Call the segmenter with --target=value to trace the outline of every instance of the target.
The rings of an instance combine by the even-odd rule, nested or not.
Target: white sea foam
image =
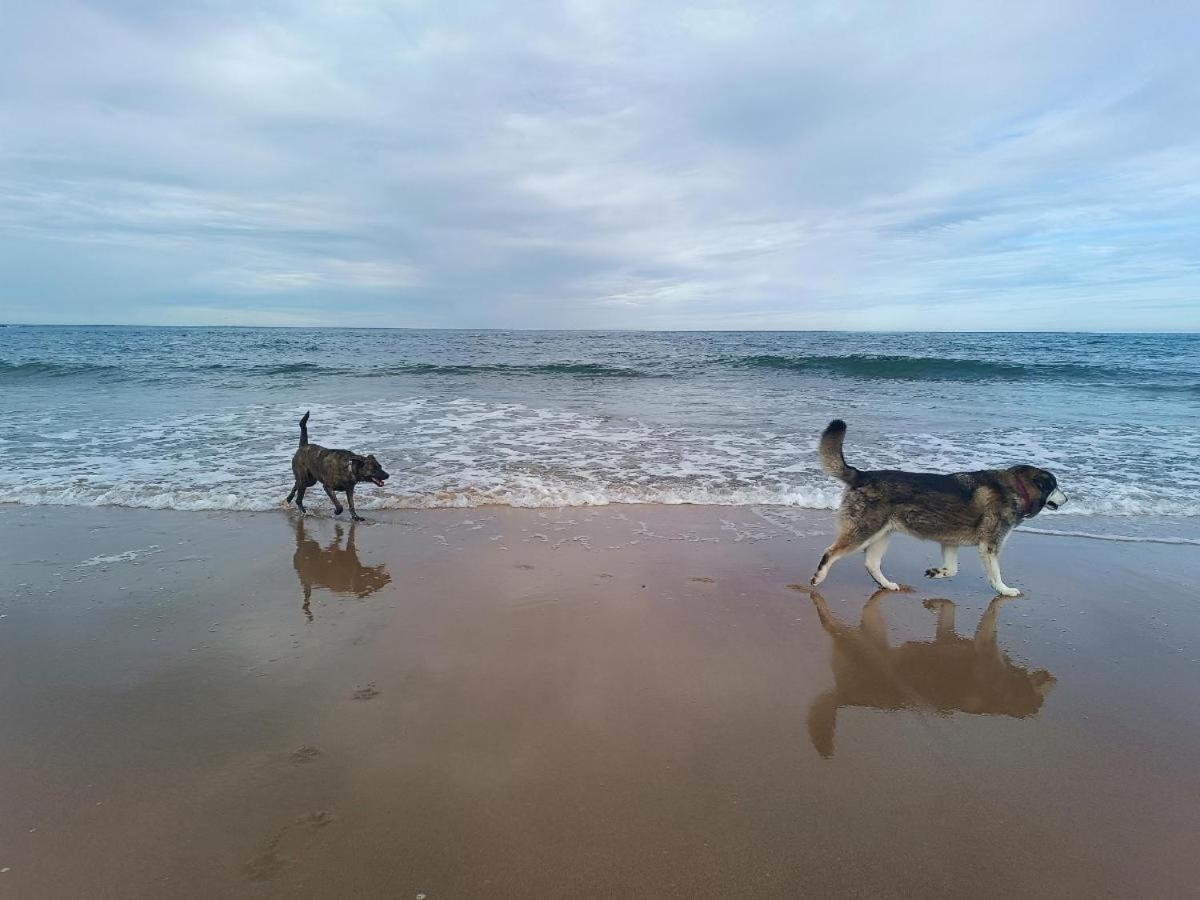
[[[462,397],[397,399],[334,405],[313,404],[310,427],[315,443],[375,452],[394,476],[385,487],[364,486],[355,499],[361,508],[475,507],[492,504],[526,507],[596,506],[617,503],[745,505],[829,509],[838,504],[842,486],[820,470],[815,454],[816,434],[658,425],[633,419]],[[22,438],[5,444],[5,466],[0,467],[0,502],[200,510],[267,510],[279,507],[291,485],[289,460],[297,441],[296,411],[287,405],[255,404],[205,413],[114,423],[101,420],[67,429],[54,413],[24,424]],[[858,467],[948,471],[1002,466],[1026,460],[1055,469],[1075,516],[1200,516],[1200,476],[1181,462],[1195,451],[1168,429],[1132,425],[1080,430],[1031,427],[990,434],[901,435],[847,442],[847,456]],[[316,490],[308,498],[317,509],[328,501]]]
[[[1038,528],[1023,526],[1018,530],[1025,532],[1046,535],[1116,542],[1164,544],[1175,545],[1200,546],[1200,539],[1185,537],[1130,535],[1088,532]]]
[[[133,561],[143,556],[161,552],[159,545],[150,545],[149,547],[134,549],[111,555],[98,555],[76,564],[76,568],[90,567],[115,563]]]

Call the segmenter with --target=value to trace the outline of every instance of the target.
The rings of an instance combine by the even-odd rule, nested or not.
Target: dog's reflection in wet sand
[[[883,589],[869,598],[857,628],[834,619],[820,593],[809,592],[823,627],[832,639],[832,665],[836,687],[815,699],[809,712],[808,727],[813,745],[824,758],[833,756],[837,711],[845,706],[897,711],[906,709],[1025,717],[1037,713],[1055,680],[1046,670],[1031,671],[1012,662],[996,643],[997,612],[1007,598],[997,597],[989,604],[972,638],[959,636],[955,630],[955,605],[947,599],[927,599],[923,604],[938,615],[933,641],[910,641],[895,647],[889,645],[881,601],[896,594]]]
[[[293,558],[293,564],[303,589],[303,611],[309,622],[313,621],[310,603],[313,587],[324,588],[336,594],[366,597],[389,583],[391,578],[384,565],[365,566],[360,562],[355,545],[355,524],[351,522],[347,539],[340,523],[335,523],[335,537],[328,547],[322,547],[318,541],[308,536],[304,517],[298,517],[295,521],[296,548]]]

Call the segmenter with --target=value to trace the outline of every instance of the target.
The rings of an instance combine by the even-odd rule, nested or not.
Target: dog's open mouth
[[[370,480],[377,486],[383,486],[385,479],[372,477]]]
[[[1047,501],[1046,506],[1052,511],[1056,511],[1059,507],[1059,503],[1052,501]]]

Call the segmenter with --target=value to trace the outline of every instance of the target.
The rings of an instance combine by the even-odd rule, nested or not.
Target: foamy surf
[[[1018,530],[1022,532],[1053,536],[1126,543],[1140,543],[1195,546],[1200,546],[1200,539],[1184,537],[1127,535],[1052,529],[1021,526]]]
[[[82,561],[74,566],[78,569],[123,562],[132,562],[143,556],[149,555],[161,552],[159,545],[151,545],[144,548],[133,549],[110,555],[98,555]]]

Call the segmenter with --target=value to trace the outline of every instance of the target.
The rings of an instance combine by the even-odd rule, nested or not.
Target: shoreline
[[[1191,516],[1161,515],[1136,515],[1123,516],[1056,512],[1043,514],[1036,519],[1039,524],[1019,525],[1013,533],[1127,543],[1144,543],[1200,547],[1200,520]],[[778,502],[715,503],[688,500],[635,502],[622,500],[564,505],[517,505],[499,502],[454,505],[371,506],[369,498],[366,504],[359,500],[360,509],[369,515],[384,518],[423,513],[485,513],[507,510],[530,512],[578,512],[673,508],[748,510],[773,510],[801,516],[828,517],[831,529],[837,506],[809,506]],[[126,510],[132,512],[258,516],[275,514],[296,515],[295,507],[282,502],[261,508],[185,508],[132,505],[121,503],[86,504],[39,501],[34,503],[0,500],[0,518],[7,512],[21,509],[98,510]],[[1123,531],[1149,528],[1183,532],[1188,536],[1089,531],[1089,521],[1110,524]],[[320,506],[310,505],[308,515],[313,520],[328,519],[338,521],[321,499]],[[1042,526],[1064,520],[1069,528],[1056,528]]]
[[[370,511],[357,527],[325,515],[12,505],[0,507],[0,545],[13,564],[0,571],[0,793],[7,798],[0,834],[0,883],[17,896],[169,896],[490,895],[947,894],[1183,894],[1200,874],[1194,851],[1200,716],[1194,709],[1194,674],[1200,654],[1200,607],[1192,596],[1200,559],[1189,546],[1071,541],[1017,530],[1002,556],[1004,577],[1028,595],[996,605],[972,552],[955,580],[921,580],[938,547],[898,537],[883,564],[887,575],[917,590],[876,597],[859,557],[839,562],[816,597],[788,586],[805,583],[833,530],[832,512],[723,506],[623,506]]]

